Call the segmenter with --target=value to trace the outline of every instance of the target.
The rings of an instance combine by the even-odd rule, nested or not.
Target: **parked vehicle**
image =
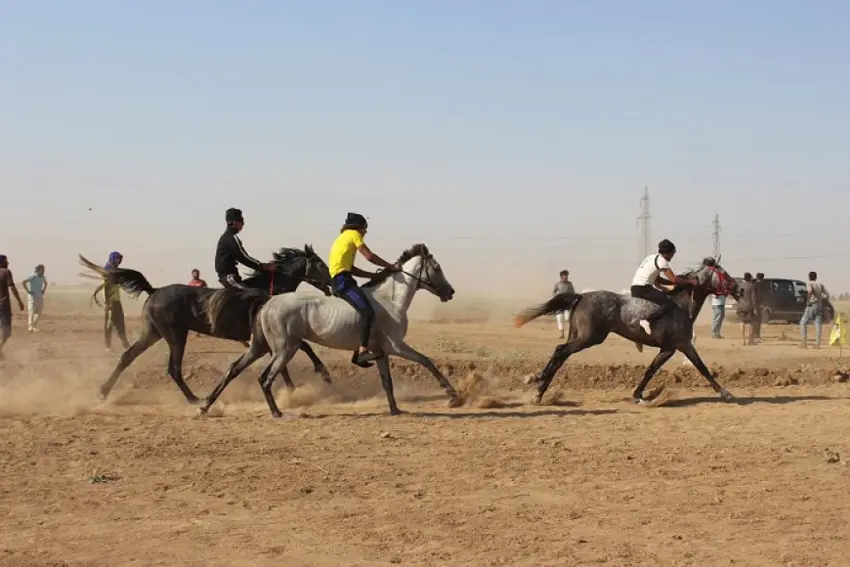
[[[762,324],[774,321],[781,321],[793,324],[798,324],[805,310],[807,294],[807,287],[805,282],[800,280],[784,278],[766,278],[760,282],[759,287],[761,293],[762,311]],[[834,316],[834,310],[831,303],[827,302],[824,317],[824,322],[831,321]],[[736,278],[739,282],[743,282],[743,278]],[[734,316],[737,320],[737,312]],[[734,306],[731,306],[734,313]]]

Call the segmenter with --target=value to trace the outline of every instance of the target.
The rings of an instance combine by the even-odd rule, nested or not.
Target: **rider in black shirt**
[[[231,208],[226,211],[226,218],[227,228],[218,241],[215,258],[215,268],[219,281],[223,286],[228,288],[245,289],[237,268],[237,264],[241,264],[256,270],[274,271],[277,266],[273,263],[263,263],[248,255],[237,235],[245,225],[241,209]]]

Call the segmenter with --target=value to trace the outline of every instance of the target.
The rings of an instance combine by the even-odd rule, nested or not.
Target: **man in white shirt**
[[[658,244],[658,253],[649,256],[643,260],[635,274],[630,291],[632,297],[648,300],[661,306],[657,311],[640,321],[640,325],[647,334],[651,334],[651,324],[669,313],[677,307],[669,296],[657,287],[659,276],[663,274],[670,284],[676,285],[684,283],[696,284],[696,280],[692,278],[687,279],[676,276],[673,272],[669,264],[676,252],[676,247],[671,241],[664,239]]]
[[[800,321],[801,339],[801,348],[807,348],[807,326],[810,321],[814,321],[816,336],[815,348],[819,349],[821,345],[821,333],[824,311],[824,304],[829,300],[830,296],[828,291],[823,284],[817,281],[817,273],[813,271],[809,272],[807,286],[807,306]]]
[[[34,274],[23,280],[23,286],[28,296],[27,306],[28,314],[28,332],[38,332],[39,319],[42,313],[44,296],[47,290],[48,284],[44,275],[45,269],[43,265],[40,264],[34,268]]]

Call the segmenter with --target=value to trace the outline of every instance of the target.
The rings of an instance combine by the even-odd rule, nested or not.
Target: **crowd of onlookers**
[[[40,321],[44,305],[44,298],[48,288],[48,282],[45,276],[45,267],[41,264],[35,266],[33,273],[21,281],[27,300],[25,306],[10,269],[8,257],[0,253],[0,360],[3,360],[3,348],[12,334],[12,297],[16,300],[20,311],[27,311],[27,329],[29,333],[38,333],[40,329]],[[111,339],[113,334],[117,334],[125,349],[129,347],[119,286],[106,279],[95,289],[92,299],[100,306],[104,308],[104,339],[107,350],[111,350]],[[105,268],[118,268],[124,257],[118,252],[111,252]],[[195,287],[208,287],[195,268],[191,273],[191,278],[187,285]],[[97,300],[101,291],[104,299],[103,305]]]
[[[741,294],[736,306],[736,313],[741,323],[741,336],[743,345],[754,345],[761,342],[762,317],[764,312],[762,299],[764,274],[758,272],[754,278],[750,272],[745,272],[741,285]],[[808,274],[806,288],[805,307],[799,323],[801,336],[800,348],[808,348],[808,325],[813,322],[815,329],[815,348],[819,349],[821,345],[822,325],[826,315],[830,294],[823,284],[817,281],[817,273],[813,271]],[[712,301],[713,314],[711,332],[713,338],[721,338],[721,329],[725,316],[727,298],[723,296],[713,296]]]

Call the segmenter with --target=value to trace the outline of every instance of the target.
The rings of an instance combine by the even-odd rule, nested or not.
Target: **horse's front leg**
[[[449,407],[459,407],[463,405],[464,401],[449,381],[429,358],[423,354],[417,351],[401,340],[397,341],[387,340],[387,344],[385,348],[385,354],[390,354],[419,364],[427,369],[435,378],[450,398]]]

